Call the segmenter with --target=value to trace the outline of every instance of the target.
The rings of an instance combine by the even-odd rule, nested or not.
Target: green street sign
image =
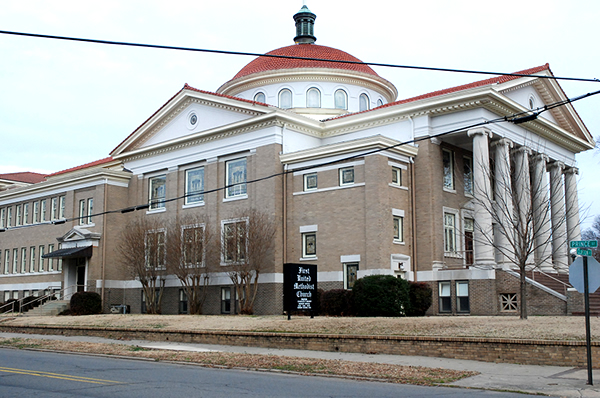
[[[587,241],[570,241],[570,248],[597,248],[598,246],[598,241],[596,240],[589,240]]]
[[[588,249],[584,249],[578,248],[576,254],[582,256],[592,256],[592,250]]]

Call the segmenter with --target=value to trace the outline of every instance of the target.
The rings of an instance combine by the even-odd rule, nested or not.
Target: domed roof
[[[239,71],[232,80],[240,78],[256,73],[271,71],[275,70],[305,68],[321,68],[346,70],[360,72],[379,77],[379,76],[369,65],[335,62],[318,61],[313,59],[324,59],[336,61],[362,62],[359,59],[343,51],[330,47],[313,44],[296,44],[290,46],[284,47],[268,52],[267,55],[274,55],[286,57],[291,57],[312,58],[310,59],[296,59],[265,57],[260,57],[252,61]]]

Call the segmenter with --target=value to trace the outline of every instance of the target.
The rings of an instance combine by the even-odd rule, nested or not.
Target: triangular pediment
[[[90,240],[88,239],[97,240],[101,238],[101,234],[93,232],[83,228],[78,227],[74,227],[65,234],[57,239],[60,242],[69,242],[85,240]]]
[[[268,106],[254,102],[216,94],[199,91],[187,86],[171,99],[117,147],[110,155],[117,156],[129,152],[151,147],[170,142],[178,142],[205,132],[231,125],[262,115],[270,111]]]

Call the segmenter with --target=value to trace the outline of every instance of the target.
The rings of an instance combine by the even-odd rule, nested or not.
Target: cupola
[[[310,11],[306,5],[303,5],[299,12],[294,15],[293,17],[295,21],[296,31],[296,36],[293,41],[297,44],[311,44],[315,42],[316,38],[314,35],[314,26],[316,15]]]

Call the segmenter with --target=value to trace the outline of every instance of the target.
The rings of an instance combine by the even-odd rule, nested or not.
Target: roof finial
[[[303,5],[299,12],[294,15],[294,17],[296,28],[296,36],[294,39],[295,43],[300,44],[311,44],[315,42],[316,38],[314,35],[314,24],[316,17],[316,15],[310,11],[306,5],[306,0],[303,0]]]

